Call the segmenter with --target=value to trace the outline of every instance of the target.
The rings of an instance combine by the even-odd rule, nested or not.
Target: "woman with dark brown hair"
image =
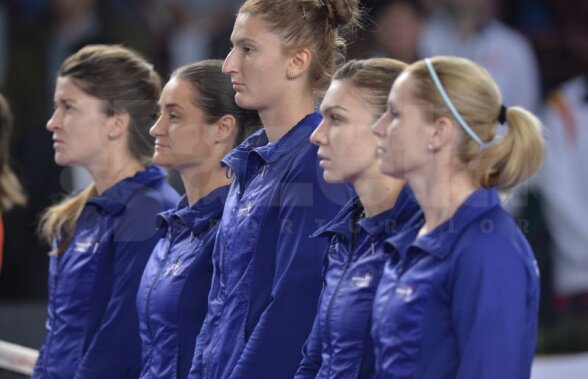
[[[206,314],[208,296],[212,274],[212,253],[219,220],[222,215],[231,180],[219,162],[234,146],[260,127],[258,112],[247,112],[236,105],[230,78],[222,73],[222,60],[206,60],[181,67],[174,72],[162,92],[159,103],[161,115],[150,131],[155,140],[154,162],[180,173],[186,193],[174,208],[158,215],[158,226],[166,235],[157,244],[146,266],[137,297],[143,360],[141,379],[186,379],[191,365],[196,338]]]
[[[49,208],[43,216],[40,227],[41,234],[51,246],[49,269],[49,301],[46,339],[40,351],[33,378],[97,378],[136,378],[139,374],[141,357],[139,330],[135,304],[136,293],[144,267],[154,246],[161,237],[161,232],[155,230],[157,213],[172,207],[178,201],[178,195],[167,182],[165,172],[150,163],[153,152],[153,141],[149,134],[160,91],[160,79],[150,64],[135,52],[120,46],[94,45],[85,47],[66,59],[59,70],[54,97],[55,109],[46,127],[53,135],[56,164],[63,166],[81,166],[90,173],[93,182],[82,191]]]

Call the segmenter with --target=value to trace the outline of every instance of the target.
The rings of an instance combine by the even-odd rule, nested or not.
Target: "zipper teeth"
[[[173,231],[170,224],[170,233],[169,244],[164,261],[159,269],[157,274],[151,285],[147,294],[145,305],[145,317],[147,328],[153,342],[154,337],[151,322],[149,315],[149,311],[151,299],[151,296],[156,284],[161,277],[169,258],[172,246],[173,236]],[[151,361],[151,353],[149,359]]]
[[[53,287],[52,294],[53,292],[53,297],[51,302],[53,303],[54,307],[53,311],[54,315],[51,322],[51,333],[49,334],[49,338],[45,355],[47,360],[50,356],[49,352],[52,344],[53,338],[55,331],[55,312],[57,285],[60,272],[61,264],[61,259],[63,252],[56,257],[56,271],[55,276],[53,280]],[[45,361],[44,370],[46,375],[48,375],[47,368],[48,364]]]
[[[330,328],[330,322],[334,304],[335,299],[343,283],[346,274],[351,264],[353,256],[355,246],[351,246],[350,252],[347,260],[345,263],[341,277],[329,302],[329,305],[327,309],[327,316],[325,325],[328,345],[329,345],[329,349],[332,354],[332,344],[330,336],[331,333]],[[329,365],[329,374],[331,369],[332,359]]]

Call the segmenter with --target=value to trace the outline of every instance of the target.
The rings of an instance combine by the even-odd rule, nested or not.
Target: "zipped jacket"
[[[313,236],[327,238],[329,243],[325,260],[324,282],[317,314],[312,331],[305,345],[303,353],[304,358],[297,372],[296,379],[333,378],[371,378],[375,371],[373,347],[370,332],[373,301],[383,270],[386,258],[382,248],[385,239],[403,228],[406,222],[421,212],[410,190],[405,186],[399,194],[395,204],[392,208],[372,217],[359,219],[354,226],[354,221],[363,209],[357,197],[350,201],[332,221],[317,231]]]
[[[423,236],[415,239],[423,221],[418,219],[406,232],[396,234],[386,241],[390,256],[379,286],[374,304],[372,332],[375,346],[377,377],[389,379],[411,378],[426,379],[529,379],[536,339],[539,297],[538,268],[529,244],[512,218],[502,208],[495,188],[477,190],[462,204],[451,218]]]
[[[196,338],[206,314],[208,296],[212,274],[212,252],[219,221],[221,217],[229,186],[222,186],[190,206],[185,194],[175,208],[159,214],[159,227],[165,235],[157,244],[145,268],[137,296],[137,308],[139,316],[142,345],[142,362],[141,379],[183,379],[187,377],[193,357]]]
[[[33,374],[34,379],[115,379],[138,378],[140,370],[141,358],[138,319],[135,304],[135,298],[143,270],[153,248],[162,235],[156,228],[156,214],[174,206],[180,197],[167,182],[165,172],[157,166],[151,166],[133,176],[120,181],[100,195],[92,198],[85,205],[77,221],[71,241],[63,253],[50,256],[48,318],[46,324],[46,339],[40,350],[40,354]]]
[[[309,137],[321,120],[320,114],[316,112],[307,116],[278,141],[269,143],[265,130],[260,130],[226,156],[223,161],[234,176],[221,221],[213,254],[214,271],[207,316],[197,341],[190,378],[292,378],[302,357],[302,347],[310,331],[316,311],[321,285],[322,253],[326,247],[326,241],[308,238],[312,232],[332,218],[349,199],[352,193],[350,186],[327,184],[322,178],[322,172],[317,161],[317,147],[309,143]]]

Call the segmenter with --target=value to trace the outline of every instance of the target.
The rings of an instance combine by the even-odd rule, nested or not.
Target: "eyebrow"
[[[240,39],[232,40],[231,38],[231,43],[234,45],[236,45],[248,43],[252,44],[256,44],[258,43],[254,40],[249,38],[238,38]]]
[[[347,111],[349,110],[341,106],[337,105],[332,105],[334,106],[328,106],[323,109],[319,110],[322,112],[320,113],[326,113],[329,111],[331,111],[337,109],[345,112],[349,112]]]
[[[179,104],[175,103],[167,103],[164,105],[158,103],[158,105],[161,109],[162,107],[168,109],[174,108],[178,108],[183,109]]]

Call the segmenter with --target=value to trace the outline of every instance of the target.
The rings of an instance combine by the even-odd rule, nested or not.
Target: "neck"
[[[106,165],[101,165],[98,167],[86,167],[90,174],[96,186],[97,193],[100,195],[108,189],[123,179],[134,176],[136,173],[145,169],[136,159],[129,157],[121,159],[110,159]]]
[[[475,185],[465,172],[461,171],[453,174],[445,172],[438,167],[432,167],[427,175],[420,177],[409,177],[408,181],[424,214],[425,222],[420,234],[426,234],[453,216],[457,210],[476,189]]]
[[[352,182],[354,189],[358,196],[367,217],[372,217],[384,212],[394,207],[398,196],[406,181],[386,176],[382,174],[378,171],[373,172],[369,172],[361,177]]]
[[[231,180],[226,177],[225,170],[217,164],[215,167],[207,168],[198,167],[179,170],[184,186],[189,205],[191,206],[210,193],[223,186],[231,184]]]
[[[259,110],[260,117],[270,142],[274,142],[280,139],[289,131],[301,120],[307,115],[313,112],[315,108],[314,100],[312,94],[302,95],[298,96],[289,96],[287,100],[266,109]]]

